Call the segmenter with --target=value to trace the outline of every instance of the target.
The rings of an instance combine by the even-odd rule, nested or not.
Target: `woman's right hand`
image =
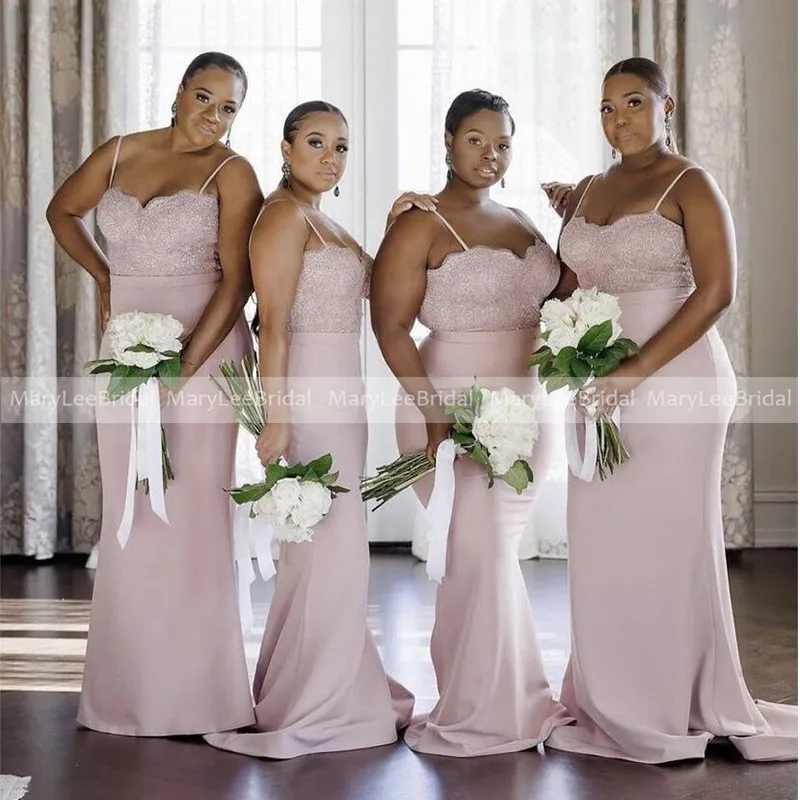
[[[547,183],[542,183],[541,187],[547,196],[550,205],[556,212],[559,216],[563,217],[565,211],[571,194],[575,187],[575,184],[568,184],[557,182],[551,182]]]
[[[452,425],[449,421],[435,420],[426,422],[426,427],[428,439],[425,452],[430,462],[434,465],[437,451],[440,444],[449,437],[450,432]]]
[[[100,322],[101,333],[105,332],[111,313],[111,301],[110,280],[104,280],[102,281],[96,281],[98,293],[98,310]]]
[[[258,457],[265,469],[272,463],[276,462],[288,451],[290,440],[290,425],[288,421],[268,421],[258,438],[256,442],[256,450]]]

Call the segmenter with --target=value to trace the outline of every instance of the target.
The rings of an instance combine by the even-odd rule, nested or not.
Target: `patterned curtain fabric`
[[[2,111],[2,169],[0,176],[0,354],[3,404],[0,431],[0,553],[48,558],[58,551],[89,552],[100,530],[101,491],[94,425],[74,406],[33,405],[33,397],[71,397],[74,389],[72,379],[83,374],[83,362],[97,355],[98,331],[94,282],[56,247],[44,213],[54,191],[94,148],[110,136],[135,127],[135,50],[130,46],[137,4],[119,0],[6,0],[0,7],[0,107]]]
[[[651,58],[666,68],[677,103],[675,122],[678,146],[681,152],[707,169],[714,178],[730,204],[735,222],[738,257],[738,288],[736,301],[721,320],[719,327],[737,375],[743,377],[749,375],[751,327],[750,298],[751,267],[748,262],[746,124],[744,35],[743,28],[743,3],[739,0],[632,0],[632,54]],[[722,493],[726,546],[737,549],[754,546],[753,449],[752,427],[745,422],[729,427],[723,470]]]

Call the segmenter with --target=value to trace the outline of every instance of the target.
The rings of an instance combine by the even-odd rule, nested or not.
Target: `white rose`
[[[555,300],[548,300],[543,306],[541,310],[541,324],[544,329],[550,331],[563,327],[573,328],[574,327],[577,316],[574,306],[569,298],[563,301]]]
[[[300,501],[295,507],[291,515],[292,521],[300,527],[310,529],[320,522],[330,508],[332,499],[330,491],[320,484],[315,482],[308,481],[301,483],[302,496]]]
[[[498,391],[481,390],[483,398],[481,412],[473,424],[473,432],[476,437],[489,451],[490,462],[495,472],[503,474],[520,458],[528,457],[538,436],[538,426],[536,422],[536,410],[525,402],[507,386]]]
[[[269,492],[272,496],[276,509],[285,517],[290,516],[295,508],[299,503],[301,499],[301,490],[299,478],[283,478],[277,482]]]
[[[546,343],[554,355],[558,355],[561,350],[566,347],[577,347],[578,344],[585,330],[580,330],[575,328],[559,327],[552,330],[549,335]]]
[[[117,359],[120,363],[130,366],[134,366],[144,369],[149,369],[153,367],[162,360],[158,353],[146,352],[132,352],[130,350],[120,353]]]
[[[279,541],[292,542],[299,542],[312,541],[313,537],[313,533],[312,529],[300,527],[290,520],[288,520],[283,523],[274,525],[274,538]]]
[[[180,321],[169,315],[155,314],[148,315],[145,336],[145,343],[162,353],[171,350],[180,351],[182,346],[179,339],[183,331],[183,327]]]

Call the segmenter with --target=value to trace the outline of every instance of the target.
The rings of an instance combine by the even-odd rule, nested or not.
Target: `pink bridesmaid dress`
[[[534,472],[534,483],[519,496],[501,480],[489,490],[485,469],[469,458],[455,461],[455,496],[447,549],[447,572],[437,591],[431,653],[440,697],[430,714],[415,718],[405,735],[406,744],[418,752],[465,757],[511,752],[536,747],[555,727],[572,721],[564,708],[554,698],[546,677],[518,556],[519,544],[536,498],[536,475],[545,473],[553,447],[549,426],[543,425],[530,462]],[[521,258],[509,250],[478,246],[470,248],[443,217],[439,217],[463,249],[446,257],[440,268],[428,270],[426,292],[418,319],[432,331],[419,348],[430,381],[441,391],[458,390],[473,384],[489,388],[508,386],[523,395],[539,397],[543,390],[527,368],[527,360],[535,348],[541,304],[558,281],[559,267],[553,251],[539,237]],[[427,438],[422,416],[413,404],[399,403],[396,424],[398,446],[401,452],[424,450]],[[432,476],[413,485],[422,503],[427,504],[433,486]]]
[[[789,760],[797,757],[797,707],[752,700],[744,683],[737,647],[726,568],[721,509],[721,468],[731,404],[684,406],[668,413],[646,400],[663,389],[671,396],[691,396],[701,391],[732,400],[736,391],[735,377],[720,335],[715,328],[636,388],[632,405],[621,408],[622,433],[632,458],[607,481],[583,482],[570,476],[568,491],[569,580],[572,618],[572,651],[560,697],[578,723],[552,732],[547,747],[646,763],[658,763],[702,757],[712,736],[728,737],[748,760]],[[659,213],[660,205],[686,169],[667,188],[651,212],[627,215],[604,227],[586,221],[579,213],[591,181],[561,236],[560,253],[566,265],[576,273],[580,284],[620,296],[622,334],[643,345],[671,319],[695,287],[683,228]]]
[[[217,748],[253,756],[286,759],[306,754],[361,749],[394,743],[410,719],[414,698],[406,689],[385,674],[374,639],[366,624],[369,555],[365,514],[358,487],[366,459],[367,429],[359,344],[363,307],[372,262],[349,247],[327,244],[307,218],[322,246],[305,252],[294,304],[289,319],[290,339],[288,389],[298,401],[292,406],[289,463],[308,461],[330,451],[339,482],[351,491],[336,497],[327,516],[315,527],[313,542],[284,543],[254,681],[256,723],[252,730],[206,736],[206,741]]]
[[[146,494],[137,490],[130,538],[123,550],[116,536],[125,503],[130,437],[130,407],[97,405],[98,441],[103,489],[102,527],[78,722],[89,728],[109,733],[142,736],[198,734],[235,728],[252,722],[253,716],[235,587],[231,504],[223,489],[232,485],[238,425],[230,409],[222,407],[206,376],[216,372],[221,360],[238,360],[251,351],[251,340],[243,314],[226,338],[181,392],[180,403],[161,409],[175,479],[166,486],[167,525],[152,512]],[[143,207],[136,198],[112,186],[121,141],[119,137],[108,188],[97,207],[97,220],[106,242],[111,274],[111,315],[132,311],[171,314],[183,323],[185,333],[191,332],[222,276],[218,254],[218,200],[205,189],[229,158],[212,173],[200,190],[155,197]],[[104,390],[109,380],[101,375],[97,380],[98,391]],[[110,350],[107,335],[100,344],[103,356]]]

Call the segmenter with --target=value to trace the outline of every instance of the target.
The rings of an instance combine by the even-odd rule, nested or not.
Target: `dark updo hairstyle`
[[[214,51],[209,51],[196,56],[188,66],[181,80],[181,86],[185,88],[188,83],[197,73],[210,68],[218,68],[228,71],[241,81],[246,95],[248,82],[244,67],[234,58],[227,54]]]
[[[508,102],[502,97],[481,89],[473,89],[459,94],[452,102],[447,112],[445,120],[445,130],[453,136],[465,119],[477,112],[483,110],[489,110],[506,115],[510,121],[511,125],[512,137],[515,132],[515,122],[509,111]]]
[[[632,57],[618,62],[611,67],[604,76],[603,84],[614,76],[624,74],[633,75],[639,78],[661,99],[666,99],[671,93],[668,77],[662,67],[652,60],[641,57]],[[670,138],[669,146],[673,153],[678,152],[674,134]]]
[[[329,113],[337,115],[349,128],[349,123],[341,110],[333,104],[320,100],[304,102],[291,110],[287,116],[283,128],[283,140],[293,145],[297,133],[303,121],[310,115],[314,113]],[[258,337],[260,325],[259,314],[257,308],[251,324],[251,329],[254,335]],[[289,189],[289,180],[284,176],[281,182],[282,188]]]
[[[316,113],[330,113],[338,116],[349,127],[346,117],[340,109],[334,105],[325,101],[319,100],[305,102],[299,105],[290,111],[284,123],[283,132],[283,140],[293,145],[297,133],[303,121],[310,115]],[[289,189],[289,184],[288,179],[284,176],[281,183],[284,189]]]

